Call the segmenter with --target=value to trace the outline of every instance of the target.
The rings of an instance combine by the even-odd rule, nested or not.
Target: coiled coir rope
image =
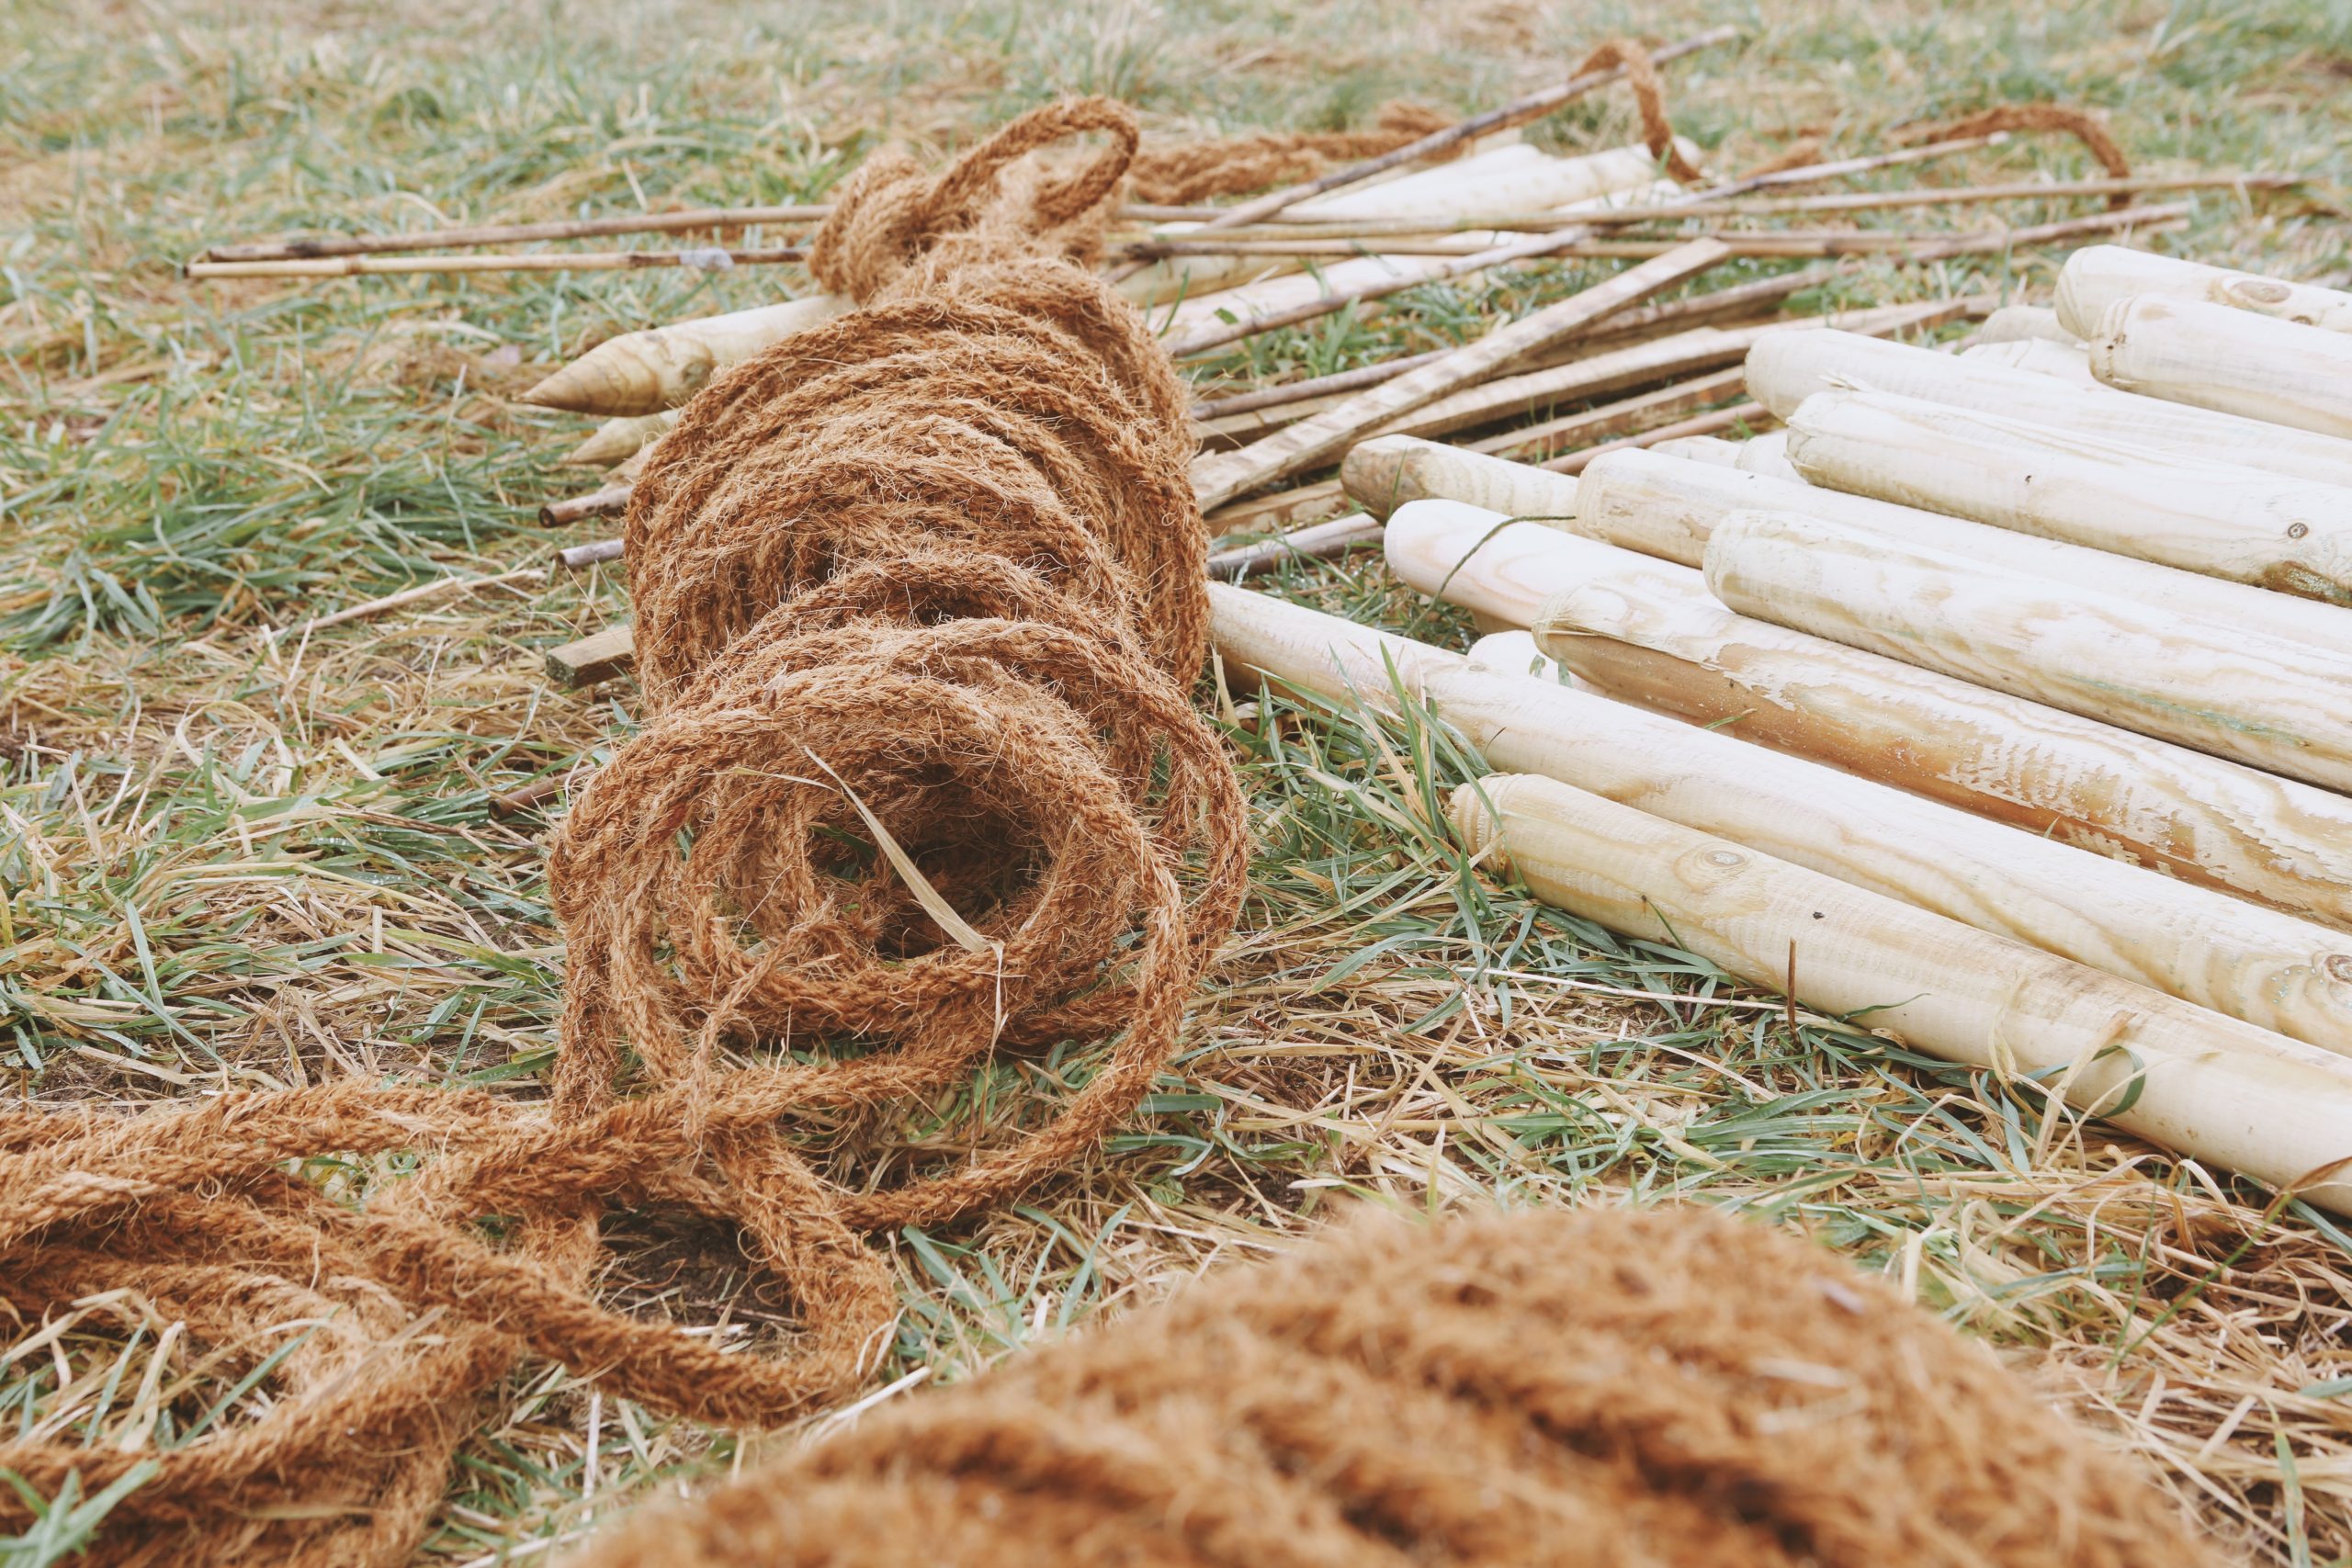
[[[86,1494],[154,1462],[106,1523],[97,1562],[389,1563],[413,1548],[483,1393],[526,1350],[597,1377],[607,1393],[698,1418],[771,1424],[847,1388],[871,1369],[895,1309],[888,1275],[861,1233],[946,1218],[998,1198],[1085,1150],[1135,1106],[1171,1052],[1185,998],[1238,910],[1245,866],[1242,798],[1228,761],[1185,697],[1204,653],[1204,535],[1185,473],[1193,445],[1177,379],[1137,314],[1082,267],[1136,143],[1126,110],[1091,99],[1026,115],[933,180],[897,157],[876,158],[843,189],[812,265],[865,306],[723,375],[687,408],[639,483],[627,523],[640,672],[656,714],[584,792],[552,848],[550,876],[567,939],[566,1007],[549,1108],[532,1117],[483,1095],[344,1087],[221,1097],[129,1120],[94,1112],[0,1116],[0,1292],[33,1321],[104,1292],[185,1331],[218,1383],[254,1373],[269,1408],[157,1452],[85,1445],[53,1428],[0,1443],[0,1464],[48,1496],[77,1472]],[[606,1211],[676,1206],[739,1224],[751,1257],[788,1283],[802,1321],[787,1355],[737,1355],[604,1307],[587,1291]],[[1039,1096],[909,1138],[900,1124],[997,1060],[1069,1041],[1105,1047],[1057,1107]],[[1022,155],[1079,131],[1106,132],[1113,145],[1057,176]],[[360,1176],[326,1186],[289,1174],[288,1163],[336,1156]],[[13,1491],[0,1491],[0,1521],[30,1517]]]
[[[1425,1228],[1382,1217],[1274,1263],[1215,1272],[1167,1303],[863,1419],[847,1432],[685,1505],[662,1504],[628,1517],[568,1568],[864,1568],[1139,1564],[1182,1568],[1453,1568],[1457,1565],[1747,1568],[2201,1568],[2213,1561],[2165,1498],[2091,1445],[1977,1346],[1822,1249],[1757,1224],[1689,1208],[1454,1216]]]

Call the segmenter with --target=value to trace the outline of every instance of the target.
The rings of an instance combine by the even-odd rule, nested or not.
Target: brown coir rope
[[[1900,140],[1912,143],[1968,138],[2001,132],[2056,132],[2074,136],[2111,177],[2121,179],[2131,176],[2131,164],[2100,118],[2089,111],[2047,103],[2000,105],[1946,122],[1906,130]],[[2127,206],[2134,199],[2131,192],[2117,192],[2108,198],[2112,209]]]
[[[550,1105],[531,1113],[478,1094],[343,1087],[224,1097],[127,1120],[96,1113],[0,1116],[0,1293],[35,1322],[97,1292],[133,1292],[210,1355],[222,1381],[262,1371],[268,1410],[154,1454],[35,1434],[0,1444],[0,1465],[47,1496],[74,1472],[94,1492],[149,1458],[161,1466],[108,1519],[96,1559],[109,1562],[343,1564],[400,1562],[416,1541],[483,1393],[527,1351],[662,1411],[749,1425],[777,1422],[861,1381],[887,1339],[895,1294],[864,1233],[965,1213],[1070,1160],[1133,1109],[1170,1055],[1186,998],[1238,907],[1244,871],[1243,803],[1227,758],[1186,699],[1205,651],[1204,537],[1185,473],[1192,445],[1179,383],[1136,312],[1066,256],[1091,253],[1136,140],[1126,110],[1091,99],[1026,115],[933,180],[900,158],[876,158],[849,182],[814,251],[820,277],[865,307],[729,371],[689,405],[639,481],[627,522],[639,664],[655,715],[588,788],[553,844],[549,874],[567,940],[566,1004]],[[801,1321],[787,1355],[736,1354],[605,1308],[590,1293],[602,1214],[675,1207],[739,1225],[750,1257],[788,1284]],[[1053,1096],[990,1091],[918,1138],[907,1129],[989,1066],[1063,1043],[1101,1047],[1028,1070]],[[1023,154],[1086,130],[1113,139],[1073,173],[1049,176]],[[334,1156],[361,1174],[346,1191],[289,1175],[288,1162]],[[29,1517],[14,1491],[0,1489],[0,1521]]]
[[[1682,1568],[2202,1568],[2212,1562],[2164,1498],[2074,1431],[1980,1348],[1821,1249],[1752,1224],[1687,1209],[1461,1215],[1427,1229],[1381,1218],[1275,1263],[1213,1274],[1168,1303],[898,1408],[690,1504],[663,1504],[628,1517],[569,1568],[890,1568],[923,1562],[978,1568],[1144,1563],[1181,1568],[1450,1568],[1469,1564]]]
[[[1441,110],[1396,101],[1381,107],[1372,130],[1347,132],[1261,132],[1167,146],[1148,146],[1137,152],[1129,174],[1133,194],[1141,201],[1182,205],[1310,179],[1337,165],[1378,156],[1448,128],[1453,121]]]

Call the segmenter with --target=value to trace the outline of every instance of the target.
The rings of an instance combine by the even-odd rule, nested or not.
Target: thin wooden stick
[[[721,272],[737,266],[797,263],[807,259],[805,247],[786,247],[759,250],[686,248],[659,251],[510,253],[439,256],[377,256],[366,254],[274,261],[198,261],[187,264],[184,275],[192,279],[492,273],[596,271],[686,267]]]
[[[1577,476],[1590,463],[1612,453],[1646,448],[1664,441],[1695,435],[1706,435],[1746,426],[1750,428],[1770,418],[1770,410],[1756,402],[1744,402],[1734,407],[1709,412],[1644,433],[1602,444],[1542,464],[1547,471]]]
[[[1434,363],[1455,351],[1447,347],[1324,376],[1268,387],[1226,398],[1206,400],[1194,403],[1190,412],[1195,421],[1206,421],[1374,386],[1420,367]]]
[[[1351,440],[1397,416],[1486,377],[1500,367],[1574,333],[1595,321],[1720,263],[1726,253],[1715,242],[1701,239],[1498,329],[1442,359],[1371,389],[1238,452],[1208,455],[1193,464],[1193,481],[1205,509],[1339,451]]]
[[[2016,237],[2025,231],[2001,225],[1967,231],[1930,230],[1786,230],[1770,231],[1709,229],[1699,232],[1724,242],[1737,256],[1826,257],[1906,250],[1962,240],[1992,248],[2017,243]],[[1302,239],[1175,245],[1168,251],[1170,255],[1360,256],[1372,254],[1469,256],[1487,249],[1476,241],[1419,240],[1363,242],[1339,239]],[[1661,254],[1684,239],[1588,239],[1551,254],[1568,258],[1643,257]],[[2135,209],[2095,215],[2103,219],[2128,218],[2130,227],[2142,223],[2141,214],[2156,210]],[[2099,228],[2117,227],[2111,220]]]
[[[568,570],[583,570],[594,565],[621,558],[624,549],[623,541],[616,537],[559,549],[555,558],[557,567]]]
[[[2199,175],[2061,182],[2021,182],[1970,187],[1914,187],[1885,191],[1844,192],[1754,200],[1697,197],[1673,202],[1591,209],[1585,211],[1351,218],[1283,217],[1260,227],[1216,231],[1214,250],[1188,251],[1204,231],[1140,237],[1120,247],[1125,254],[1156,256],[1193,254],[1248,254],[1241,243],[1423,237],[1463,232],[1545,232],[1583,225],[1615,228],[1664,221],[1979,204],[2011,200],[2056,199],[2165,190],[2221,188],[2274,189],[2293,187],[2305,182],[2293,175]]]
[[[543,525],[551,527],[567,525],[593,517],[616,514],[625,510],[634,486],[627,482],[608,486],[585,495],[547,503],[540,508],[539,520]]]
[[[1257,543],[1212,553],[1205,562],[1206,574],[1215,581],[1238,581],[1290,560],[1333,558],[1358,548],[1378,547],[1385,531],[1379,521],[1359,513],[1279,535]]]
[[[1611,242],[1592,240],[1577,230],[1536,237],[1459,259],[1430,272],[1336,293],[1293,308],[1198,332],[1168,344],[1170,354],[1182,357],[1204,353],[1258,333],[1315,319],[1347,307],[1432,284],[1452,281],[1500,265],[1551,256],[1597,255],[1646,258],[1669,253],[1679,242]],[[2042,244],[2091,233],[2162,227],[2186,220],[2188,206],[2124,209],[2042,225],[1961,235],[1935,236],[1891,252],[1901,262],[1925,262]],[[1861,242],[1844,251],[1827,245],[1785,250],[1734,247],[1734,254],[1814,255],[1878,253],[1887,248]]]

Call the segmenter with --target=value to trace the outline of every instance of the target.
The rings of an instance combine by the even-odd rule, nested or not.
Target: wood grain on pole
[[[1711,836],[1549,779],[1524,776],[1490,776],[1455,791],[1450,816],[1465,846],[1546,901],[1621,933],[1688,950],[1751,985],[1795,992],[1791,1001],[1836,1019],[1865,1014],[1865,1024],[1930,1055],[1993,1072],[2191,1157],[2240,1172],[2343,1214],[2352,1210],[2352,1063],[2147,988],[1838,881],[1725,838]]]
[[[2185,879],[2231,890],[2300,915],[2352,929],[2352,798],[1733,612],[1707,594],[1660,587],[1630,574],[1583,571],[1535,612],[1535,639],[1544,652],[1607,695],[1849,772]]]
[[[1256,673],[1327,700],[1392,708],[1397,682],[1501,770],[1541,773],[1958,920],[2042,949],[2334,1051],[2352,1050],[2352,938],[2325,927],[2065,845],[1892,787],[1563,686],[1475,668],[1463,657],[1241,589],[1211,583],[1212,632],[1228,677]]]
[[[2336,332],[2197,300],[2143,294],[2115,303],[2086,340],[2092,373],[2104,384],[2122,391],[2306,431],[2352,443],[2352,332]]]
[[[2352,789],[2352,660],[2267,635],[2250,626],[2188,619],[2112,592],[2062,583],[1883,535],[1790,513],[1735,513],[1716,525],[1706,547],[1705,571],[1716,596],[1734,610],[2328,788]]]
[[[2055,317],[2075,337],[2085,340],[2099,328],[2110,308],[2127,298],[2149,294],[2211,303],[2341,333],[2352,332],[2352,292],[2163,256],[2119,246],[2102,245],[2076,250],[2062,267],[2053,305]]]
[[[2352,604],[2352,490],[1881,392],[1818,393],[1800,405],[1791,419],[1790,460],[1809,483],[2336,604]]]

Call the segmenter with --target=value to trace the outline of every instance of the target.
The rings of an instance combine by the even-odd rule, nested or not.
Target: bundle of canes
[[[1002,1197],[1088,1150],[1134,1107],[1171,1053],[1188,993],[1239,908],[1247,851],[1238,782],[1185,693],[1205,653],[1204,536],[1184,472],[1192,448],[1180,387],[1137,314],[1069,258],[1091,254],[1136,139],[1125,110],[1089,99],[1024,116],[935,179],[885,155],[854,176],[815,248],[819,274],[865,307],[726,372],[687,408],[632,499],[627,535],[650,721],[591,785],[552,848],[550,876],[568,945],[567,998],[550,1102],[528,1111],[481,1094],[350,1087],[237,1095],[143,1115],[0,1116],[0,1292],[23,1318],[128,1289],[203,1346],[215,1378],[267,1398],[260,1415],[229,1396],[161,1452],[44,1429],[0,1446],[0,1463],[40,1495],[130,1482],[94,1551],[102,1562],[382,1563],[413,1551],[486,1392],[526,1353],[559,1361],[613,1395],[701,1420],[770,1425],[837,1397],[868,1375],[895,1309],[889,1275],[862,1233],[946,1219]],[[589,1292],[604,1213],[662,1206],[737,1224],[751,1257],[789,1290],[800,1321],[784,1353],[740,1355],[610,1309]],[[949,1099],[998,1059],[1067,1041],[1082,1047],[1044,1080],[1083,1079],[1058,1102],[978,1094],[998,1122],[964,1114],[915,1139],[891,1108]],[[1112,146],[1059,180],[1023,154],[1083,130],[1107,133]],[[292,1174],[288,1163],[327,1156],[368,1179],[362,1201]],[[5,1492],[0,1518],[20,1525],[29,1506]]]

